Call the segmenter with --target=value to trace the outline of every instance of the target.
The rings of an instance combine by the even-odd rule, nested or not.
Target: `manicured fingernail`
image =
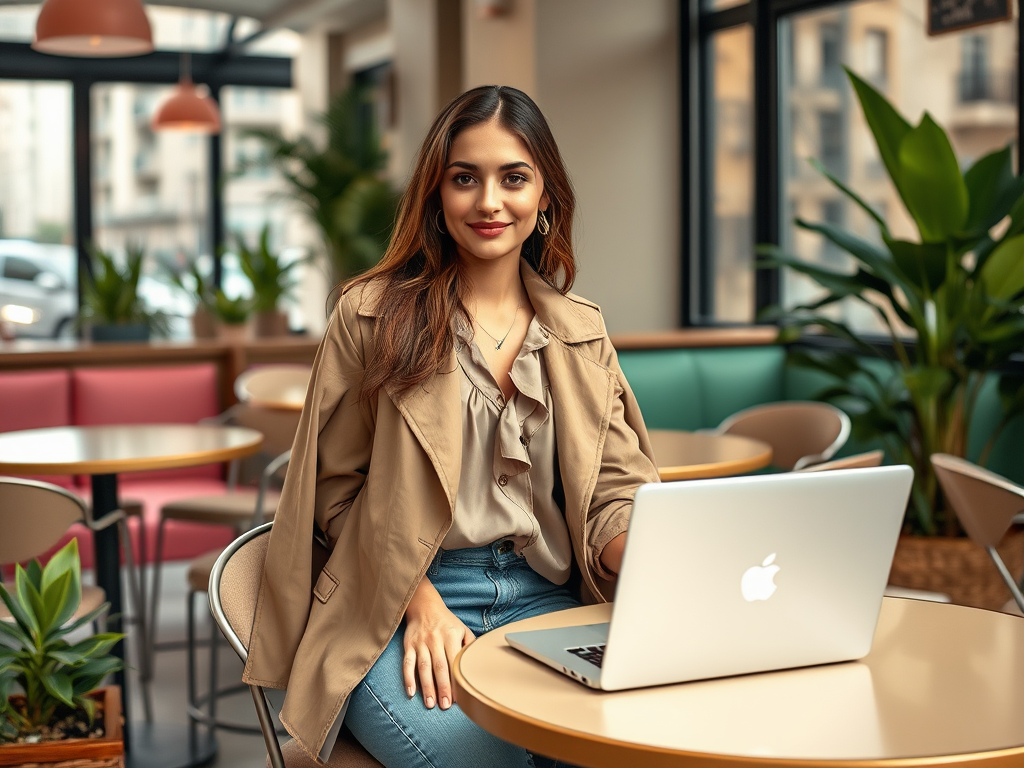
[[[450,701],[448,697],[442,697],[441,702],[441,707],[442,709],[446,709],[450,707]]]
[[[434,700],[433,697],[427,697],[425,701],[426,707],[429,708],[433,708],[434,704]]]
[[[410,686],[409,685],[406,689],[408,697],[411,698],[414,696],[415,691],[414,687]]]

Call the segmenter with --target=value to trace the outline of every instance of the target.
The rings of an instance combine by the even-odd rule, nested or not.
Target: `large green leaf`
[[[1014,174],[1011,146],[992,152],[975,162],[964,174],[964,180],[969,194],[969,214],[965,229],[968,233],[984,234],[1007,215],[1024,192],[1024,177],[1019,177]]]
[[[44,613],[41,596],[35,587],[30,581],[25,570],[19,564],[15,572],[15,584],[18,603],[22,609],[21,614],[33,637],[40,637],[40,629],[39,616]],[[23,620],[15,613],[15,619],[19,621]]]
[[[73,574],[69,571],[64,571],[57,579],[48,585],[42,595],[45,615],[40,617],[40,627],[41,635],[45,638],[54,628],[59,627],[72,617],[80,601],[74,594]]]
[[[904,201],[917,224],[923,241],[927,243],[945,242],[954,233],[963,230],[969,211],[968,191],[947,135],[926,112],[920,124],[904,137],[900,145],[899,158]]]
[[[1024,234],[1004,240],[991,253],[980,271],[979,277],[989,295],[996,299],[1008,300],[1024,291]]]
[[[882,160],[895,187],[902,197],[906,199],[903,189],[901,161],[899,155],[902,142],[912,129],[910,125],[875,88],[846,68],[846,72],[860,103],[869,127],[875,139]]]
[[[919,243],[885,238],[885,242],[892,256],[893,261],[899,266],[901,272],[911,278],[915,294],[933,293],[946,281],[947,267],[947,253],[945,245],[941,243]]]
[[[40,681],[50,695],[69,706],[74,706],[73,702],[74,690],[71,677],[66,673],[62,671],[55,671],[51,673],[40,675]]]
[[[857,205],[870,217],[875,221],[882,233],[888,234],[888,225],[876,210],[865,201],[856,193],[827,169],[821,162],[814,158],[810,158],[808,162]]]

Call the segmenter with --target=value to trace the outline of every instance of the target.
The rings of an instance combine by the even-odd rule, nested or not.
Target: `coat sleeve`
[[[588,516],[588,556],[591,569],[600,580],[611,580],[616,576],[604,569],[600,561],[600,554],[611,539],[627,530],[634,494],[641,484],[660,481],[648,435],[638,404],[619,365],[616,353],[606,335],[602,341],[602,361],[616,378],[615,395],[612,405],[598,476]]]
[[[295,655],[308,621],[315,575],[312,559],[312,535],[317,524],[333,545],[346,514],[364,481],[371,444],[373,409],[359,399],[366,345],[363,335],[366,327],[357,314],[360,290],[346,293],[335,308],[315,358],[306,398],[293,443],[291,458],[268,546],[243,680],[271,688],[286,687]]]

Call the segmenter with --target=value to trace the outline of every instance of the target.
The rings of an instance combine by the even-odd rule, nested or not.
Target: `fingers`
[[[419,679],[424,704],[427,709],[432,709],[436,701],[436,695],[434,674],[431,652],[426,645],[420,645],[416,650],[416,669]]]
[[[410,699],[415,695],[416,687],[415,681],[416,665],[416,653],[414,648],[410,647],[406,647],[403,662],[402,674],[407,695]]]
[[[447,658],[447,648],[443,647],[432,655],[432,669],[437,692],[437,701],[442,710],[448,709],[451,705],[452,700],[448,656]]]

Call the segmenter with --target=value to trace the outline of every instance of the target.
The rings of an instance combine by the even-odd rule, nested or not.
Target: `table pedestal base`
[[[179,724],[136,722],[130,728],[131,739],[125,762],[125,768],[190,768],[207,765],[216,757],[218,745],[214,733],[205,728]]]

